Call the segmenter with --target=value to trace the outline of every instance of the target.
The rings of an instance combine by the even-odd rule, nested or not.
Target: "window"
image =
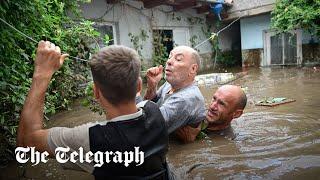
[[[110,23],[97,23],[93,26],[99,33],[100,31],[100,37],[95,41],[97,41],[96,44],[98,44],[100,48],[110,45],[117,44],[115,25]],[[106,44],[106,41],[108,41],[108,44]],[[106,36],[107,34],[107,38]]]

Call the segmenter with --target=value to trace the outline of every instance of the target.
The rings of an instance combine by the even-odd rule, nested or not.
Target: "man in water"
[[[247,98],[245,93],[239,86],[231,85],[224,85],[219,88],[214,94],[211,102],[207,111],[205,120],[202,122],[206,124],[207,131],[216,132],[220,132],[229,128],[232,120],[241,116],[245,107],[247,102]],[[201,130],[201,124],[196,128],[188,126],[183,127],[176,131],[176,135],[177,135],[179,139],[183,140],[185,142],[191,142],[195,140],[197,135]]]
[[[76,153],[76,162],[68,162],[60,165],[68,168],[85,171],[94,175],[96,179],[168,179],[168,171],[166,161],[166,155],[168,144],[168,137],[165,122],[157,105],[150,101],[144,101],[136,107],[135,100],[136,93],[141,90],[142,83],[139,79],[140,73],[140,60],[137,52],[132,49],[122,46],[109,46],[100,50],[90,61],[90,65],[94,83],[93,89],[95,97],[103,109],[107,112],[105,121],[86,124],[72,128],[60,127],[56,127],[48,129],[43,129],[43,111],[46,91],[53,75],[62,65],[68,54],[62,54],[59,47],[48,41],[41,41],[39,43],[36,55],[34,72],[31,87],[23,108],[19,125],[17,140],[17,145],[25,147],[35,147],[36,150],[54,156],[57,149],[62,147],[70,149],[66,156],[71,159]],[[133,161],[128,167],[128,164],[120,163],[126,160],[126,154],[131,156],[137,147],[145,154],[144,162]],[[107,159],[102,166],[96,166],[96,160],[95,155],[108,152],[116,152],[114,155],[124,154],[124,157]],[[77,149],[85,152],[85,155],[77,155]],[[85,157],[86,161],[80,162],[80,157]]]
[[[177,129],[186,125],[193,127],[197,127],[200,122],[205,118],[205,106],[204,99],[198,87],[194,82],[194,79],[200,67],[200,57],[197,51],[190,47],[184,46],[178,46],[171,51],[165,67],[165,77],[166,81],[157,91],[158,84],[162,77],[163,70],[162,66],[155,67],[148,69],[146,76],[147,78],[147,89],[144,98],[156,102],[158,105],[167,125],[169,134],[173,132]]]

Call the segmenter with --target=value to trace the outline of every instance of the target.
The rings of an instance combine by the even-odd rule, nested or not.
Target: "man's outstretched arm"
[[[48,130],[43,129],[43,113],[45,94],[49,84],[52,76],[62,65],[65,58],[69,55],[65,54],[61,55],[61,52],[59,47],[48,41],[39,41],[38,47],[36,55],[34,73],[33,75],[31,87],[24,104],[20,119],[18,130],[17,141],[17,146],[29,146],[36,147],[37,150],[42,151],[48,151],[51,155],[53,154],[47,144]]]

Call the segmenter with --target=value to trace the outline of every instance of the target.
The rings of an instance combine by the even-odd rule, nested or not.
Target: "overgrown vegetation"
[[[233,55],[232,56],[232,51],[227,51],[225,52],[219,52],[217,56],[217,63],[223,67],[231,67],[236,66],[236,61]]]
[[[272,13],[272,20],[271,18],[272,27],[276,29],[280,33],[284,32],[288,32],[294,29],[298,28],[302,28],[306,30],[311,34],[320,37],[320,0],[277,0],[276,5]]]
[[[94,112],[98,112],[101,116],[103,113],[107,113],[104,110],[99,104],[96,100],[94,96],[93,87],[93,81],[92,81],[88,83],[85,90],[85,98],[81,101],[83,102],[81,102],[83,106],[90,108],[91,111]]]
[[[193,35],[190,39],[189,42],[190,40],[191,46],[191,47],[195,49],[195,50],[199,52],[200,50],[194,47],[199,43],[197,39],[198,39],[198,36],[197,35]]]
[[[90,55],[94,50],[88,47],[92,42],[92,38],[98,37],[99,33],[93,29],[92,22],[79,19],[79,0],[36,0],[32,1],[26,0],[3,0],[0,4],[0,17],[35,40],[49,40],[59,46],[63,52],[66,52],[72,56],[88,59]],[[10,148],[15,146],[15,139],[19,116],[26,96],[29,89],[33,72],[33,65],[37,44],[28,39],[0,21],[0,34],[1,38],[0,53],[1,58],[0,67],[0,107],[0,116],[1,138],[0,157],[3,164],[7,159]],[[64,65],[54,76],[46,94],[46,101],[44,111],[46,115],[54,113],[59,109],[67,108],[71,99],[84,95],[84,91],[80,91],[79,84],[86,83],[89,70],[88,65],[84,62],[68,59]],[[67,10],[74,15],[75,19],[71,19],[67,14]]]
[[[210,33],[212,28],[209,24],[207,31],[202,26],[202,32],[208,37],[210,37],[210,41],[212,53],[212,59],[214,62],[214,69],[217,63],[218,64],[223,67],[231,67],[236,65],[237,64],[236,60],[230,51],[224,52],[222,52],[219,46],[219,39],[217,34],[215,33]],[[221,27],[221,23],[222,22],[218,21],[214,24],[215,28],[213,29],[218,29]]]
[[[153,33],[153,52],[152,57],[153,65],[156,66],[162,65],[164,68],[168,57],[167,49],[164,42],[169,41],[169,39],[165,37],[164,39],[161,33],[164,33],[160,30],[154,30]]]
[[[143,46],[145,42],[149,37],[146,31],[142,29],[141,29],[139,34],[136,35],[130,32],[128,35],[132,44],[133,44],[133,48],[137,51],[139,55],[141,60],[143,61],[144,58],[142,54]]]

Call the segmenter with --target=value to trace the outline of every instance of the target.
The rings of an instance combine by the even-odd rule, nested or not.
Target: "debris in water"
[[[198,86],[204,86],[219,85],[223,85],[229,83],[246,75],[247,75],[247,72],[241,72],[239,73],[234,74],[232,73],[214,73],[201,75],[197,75],[195,78],[196,83],[197,81]]]
[[[269,97],[271,98],[266,98],[263,100],[259,101],[254,105],[259,106],[266,106],[271,107],[279,105],[288,103],[297,101],[293,99],[288,99],[283,97],[279,97],[275,98]]]

